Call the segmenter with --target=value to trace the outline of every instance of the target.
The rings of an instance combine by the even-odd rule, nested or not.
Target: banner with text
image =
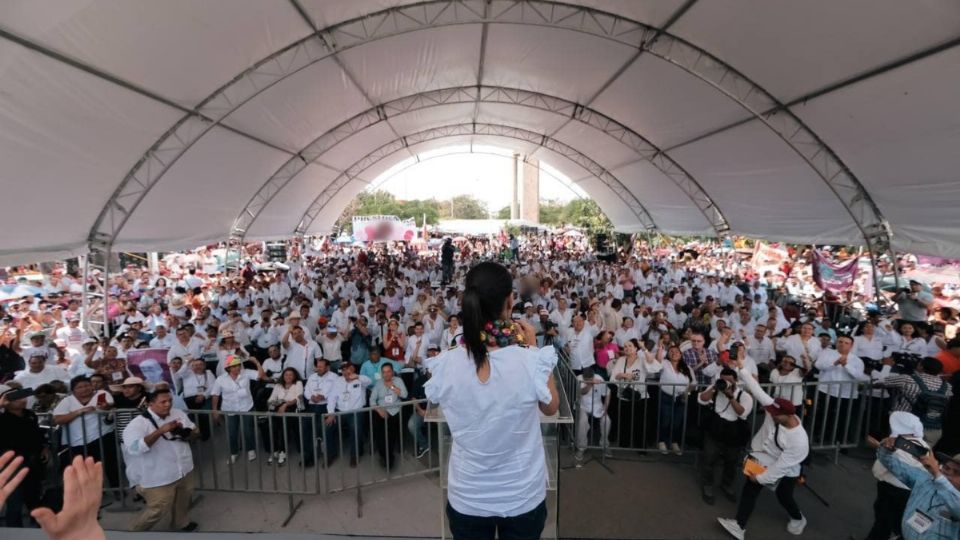
[[[414,219],[402,220],[396,216],[371,215],[373,216],[356,216],[352,217],[353,236],[356,241],[366,242],[383,241],[411,241],[416,235],[417,227]]]

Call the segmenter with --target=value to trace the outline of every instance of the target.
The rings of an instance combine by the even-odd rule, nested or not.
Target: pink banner
[[[133,375],[141,378],[146,382],[152,384],[162,381],[166,381],[173,388],[173,380],[167,360],[168,349],[136,349],[127,352],[127,365],[129,370]]]
[[[853,286],[858,273],[858,258],[854,257],[840,264],[835,264],[831,262],[817,250],[813,250],[813,278],[816,284],[823,290],[837,293],[847,290]]]

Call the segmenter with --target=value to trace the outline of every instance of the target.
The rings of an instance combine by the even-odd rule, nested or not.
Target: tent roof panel
[[[808,0],[801,2],[771,2],[763,0],[713,0],[697,3],[669,31],[697,44],[756,81],[783,102],[956,37],[960,34],[960,3],[935,0],[904,2],[897,0]]]
[[[311,30],[291,7],[258,0],[168,0],[161,2],[131,2],[123,0],[83,1],[55,6],[42,2],[16,2],[7,4],[3,10],[3,26],[84,63],[89,64],[187,106],[193,106],[248,66],[275,51],[309,34]]]

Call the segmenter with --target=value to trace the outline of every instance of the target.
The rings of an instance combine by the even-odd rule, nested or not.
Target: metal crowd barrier
[[[191,441],[196,489],[202,491],[279,494],[288,496],[289,513],[284,525],[292,518],[303,501],[295,501],[296,496],[333,494],[353,490],[357,491],[358,517],[362,516],[362,487],[439,472],[435,427],[425,423],[418,426],[430,451],[418,459],[415,439],[408,427],[412,415],[416,415],[415,405],[425,405],[426,400],[399,402],[400,411],[388,421],[383,421],[376,406],[332,413],[308,412],[284,413],[219,411],[220,422],[215,422],[215,411],[194,409],[185,411],[191,419],[209,438]],[[90,412],[101,418],[94,433],[88,433],[84,422],[80,422],[84,444],[71,447],[71,425],[55,426],[51,413],[40,415],[41,425],[49,428],[52,453],[47,489],[62,488],[62,471],[76,455],[92,456],[103,463],[106,477],[104,482],[105,502],[118,501],[122,510],[136,510],[131,501],[134,492],[125,470],[122,434],[116,418],[137,416],[141,411],[132,409]],[[380,463],[380,455],[395,452],[387,468]],[[356,426],[357,445],[352,449],[352,426]],[[286,461],[282,466],[278,461],[280,450],[286,453]],[[248,460],[249,450],[256,452],[256,459]],[[354,451],[356,455],[355,466],[350,458]]]
[[[682,454],[691,453],[695,455],[700,451],[711,412],[709,407],[698,404],[697,397],[704,387],[690,387],[684,398],[670,400],[664,396],[663,389],[667,386],[654,379],[641,382],[605,382],[611,398],[605,417],[596,418],[582,406],[580,384],[568,363],[562,361],[559,368],[561,380],[569,395],[574,396],[574,440],[571,448],[598,451],[605,457],[614,452],[657,452],[659,442],[665,442],[670,453],[672,443],[677,443]],[[887,415],[882,400],[871,397],[871,384],[864,382],[810,382],[781,384],[765,383],[760,386],[771,396],[799,401],[798,414],[809,437],[812,451],[833,451],[835,461],[842,450],[856,447],[863,441],[872,420],[876,422]],[[754,435],[762,425],[764,411],[755,401],[747,420]],[[854,399],[840,399],[830,395],[850,395],[854,389],[859,396]],[[664,410],[672,405],[683,412]],[[586,441],[577,444],[577,435]],[[610,430],[607,437],[602,436],[605,429]],[[668,385],[678,390],[680,385]],[[738,391],[746,389],[738,384]]]

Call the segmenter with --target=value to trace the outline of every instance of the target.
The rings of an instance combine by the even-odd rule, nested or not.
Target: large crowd
[[[104,461],[108,484],[118,486],[124,473],[131,484],[154,489],[188,477],[193,463],[172,445],[163,467],[144,460],[157,440],[199,444],[221,423],[228,425],[230,462],[262,460],[281,467],[295,449],[283,445],[303,435],[302,421],[274,421],[261,439],[272,441],[265,450],[254,443],[254,412],[315,414],[322,444],[314,453],[299,442],[300,464],[307,467],[316,452],[328,465],[344,450],[355,467],[364,443],[374,444],[381,467],[394,467],[397,453],[411,451],[418,459],[430,451],[423,389],[430,377],[424,361],[459,344],[463,276],[476,261],[502,259],[513,274],[518,301],[513,314],[535,328],[537,347],[556,346],[576,380],[577,462],[594,448],[683,454],[685,444],[698,444],[710,465],[723,463],[720,481],[706,468],[701,471],[704,500],[712,504],[715,486],[732,498],[732,474],[752,435],[743,425],[755,407],[765,406],[772,423],[792,430],[791,414],[810,427],[803,410],[814,407],[825,423],[869,406],[870,422],[860,434],[830,426],[811,429],[810,442],[845,445],[869,435],[879,442],[892,434],[887,419],[894,411],[914,415],[922,427],[916,435],[923,444],[951,456],[960,451],[959,399],[960,349],[957,312],[958,284],[909,281],[878,298],[862,279],[845,295],[824,294],[814,286],[809,249],[792,250],[787,269],[757,269],[735,251],[710,243],[652,245],[640,240],[599,258],[579,236],[537,234],[503,238],[474,238],[432,246],[395,243],[357,247],[321,241],[289,244],[285,261],[269,263],[266,251],[247,253],[238,269],[223,268],[208,249],[172,255],[151,270],[137,264],[84,283],[79,272],[58,267],[33,283],[41,293],[0,303],[0,452],[13,449],[31,464],[31,476],[8,502],[5,516],[10,527],[23,524],[22,506],[32,509],[44,504],[43,471],[53,448],[67,456],[91,454]],[[154,373],[142,363],[135,370],[125,359],[139,349],[165,349],[166,365]],[[109,331],[95,336],[82,322],[106,319]],[[85,287],[102,295],[103,300],[83,306],[80,296]],[[347,413],[373,407],[369,428]],[[174,528],[193,530],[184,509],[175,516]],[[145,531],[160,518],[140,517],[133,528]],[[168,498],[188,496],[193,483],[184,482]],[[795,535],[802,518],[786,504]],[[401,429],[410,434],[411,448],[403,448],[397,438]],[[907,271],[913,261],[887,261]],[[126,462],[125,472],[109,463]]]

